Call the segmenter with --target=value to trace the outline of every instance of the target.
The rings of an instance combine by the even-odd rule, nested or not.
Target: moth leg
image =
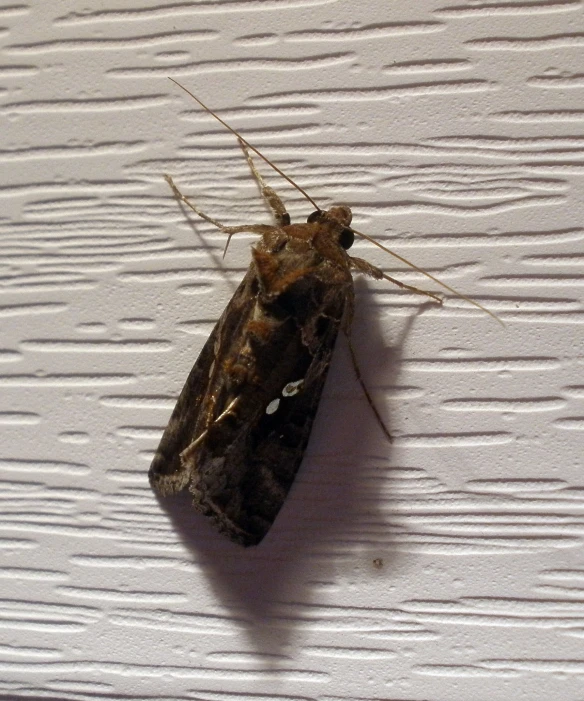
[[[348,342],[353,367],[358,381],[361,387],[369,405],[374,414],[377,421],[384,434],[391,444],[394,441],[380,414],[376,407],[374,402],[366,386],[362,377],[356,354],[349,331],[344,328],[344,332]]]
[[[263,177],[254,164],[246,144],[239,138],[240,146],[246,158],[250,170],[260,189],[263,198],[269,208],[272,212],[279,226],[290,225],[290,217],[280,197],[265,181]]]
[[[363,380],[358,362],[356,353],[352,342],[351,329],[354,312],[354,302],[351,297],[347,302],[342,322],[342,329],[347,339],[349,347],[352,362],[356,377],[371,408],[383,432],[391,444],[393,441],[392,437],[384,423]]]
[[[206,221],[213,224],[216,228],[229,235],[224,249],[223,256],[226,254],[232,236],[237,233],[255,233],[261,235],[274,231],[274,227],[269,225],[256,225],[226,226],[203,212],[195,205],[178,189],[171,176],[164,174],[165,179],[173,191],[175,197],[186,205],[199,216]]]
[[[376,279],[386,279],[402,289],[410,291],[433,299],[441,305],[443,304],[443,299],[436,294],[406,284],[386,274],[380,269],[366,261],[362,259],[354,257],[350,257],[351,267],[359,271]]]

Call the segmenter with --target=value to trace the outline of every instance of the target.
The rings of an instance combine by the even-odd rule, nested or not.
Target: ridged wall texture
[[[118,0],[1,3],[0,185],[0,699],[211,701],[483,701],[584,699],[584,394],[583,333],[583,6],[574,0],[423,0],[412,2],[329,0],[238,0],[155,3]],[[346,343],[340,339],[301,472],[274,527],[260,547],[245,550],[223,538],[182,499],[158,500],[147,483],[149,463],[188,371],[249,263],[253,235],[240,234],[222,259],[225,236],[179,206],[163,179],[165,172],[205,211],[227,224],[271,222],[236,140],[167,79],[183,81],[324,206],[343,202],[353,207],[354,225],[492,310],[506,326],[447,292],[442,307],[381,281],[358,280],[354,340],[363,377],[395,441],[388,445],[355,378]],[[361,241],[351,250],[409,284],[426,287],[427,279]],[[297,191],[262,164],[262,171],[300,222],[312,211]]]

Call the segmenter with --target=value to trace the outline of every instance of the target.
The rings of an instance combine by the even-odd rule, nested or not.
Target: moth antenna
[[[426,271],[404,257],[388,248],[373,238],[366,234],[350,227],[354,234],[372,243],[379,248],[402,262],[411,268],[419,272],[445,289],[483,311],[494,319],[503,326],[505,326],[504,322],[495,314],[479,303],[463,294]]]
[[[171,77],[168,77],[171,81],[184,91],[192,98],[207,112],[232,133],[250,149],[269,165],[273,169],[303,195],[314,207],[317,211],[323,211],[315,202],[302,187],[297,184],[278,167],[273,163],[255,147],[244,138],[233,128],[206,105],[188,89],[180,83]]]
[[[256,148],[251,144],[188,89],[172,77],[168,79],[179,87],[193,99],[208,113],[232,133],[252,151],[303,195],[318,211],[323,211],[303,188],[296,183]],[[416,265],[407,259],[386,247],[368,235],[354,229],[350,227],[353,233],[364,239],[369,241],[384,251],[433,281],[445,289],[483,311],[503,326],[505,326],[502,320],[495,314],[474,300],[466,296]]]

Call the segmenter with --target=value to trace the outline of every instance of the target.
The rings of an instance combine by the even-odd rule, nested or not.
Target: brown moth
[[[316,208],[303,224],[293,224],[280,198],[257,171],[247,148],[251,149],[288,180],[293,182],[187,90],[201,106],[237,135],[252,172],[275,219],[275,224],[226,227],[200,211],[180,192],[170,177],[166,177],[177,199],[230,236],[242,231],[259,233],[260,239],[252,249],[252,259],[246,274],[204,346],[184,386],[150,467],[149,477],[152,487],[164,496],[188,489],[192,495],[194,507],[213,521],[218,530],[237,543],[247,546],[258,544],[270,529],[287,495],[302,460],[340,329],[349,337],[354,303],[353,271],[391,280],[401,287],[439,299],[386,276],[380,269],[348,253],[356,234],[369,238],[351,228],[352,213],[348,206],[336,206],[322,211],[303,190],[293,183]],[[358,373],[358,378],[385,432],[384,428]]]

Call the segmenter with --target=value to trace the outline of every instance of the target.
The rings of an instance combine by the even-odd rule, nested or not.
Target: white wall
[[[0,242],[0,698],[16,699],[378,700],[431,701],[582,700],[584,561],[582,301],[582,42],[582,2],[504,0],[500,2],[295,0],[32,2],[0,5],[2,152]],[[186,502],[156,499],[147,482],[147,468],[176,397],[199,351],[248,264],[251,235],[238,237],[222,261],[224,236],[180,210],[161,175],[167,171],[208,212],[227,223],[270,222],[235,140],[166,78],[184,81],[321,203],[346,202],[354,209],[354,224],[495,312],[506,326],[449,294],[443,309],[382,282],[359,281],[354,334],[362,372],[395,440],[388,446],[355,380],[346,345],[340,342],[302,469],[280,517],[261,547],[244,551],[217,534]],[[409,284],[427,286],[424,280],[364,242],[353,250]],[[263,168],[299,222],[312,210],[284,181]]]

